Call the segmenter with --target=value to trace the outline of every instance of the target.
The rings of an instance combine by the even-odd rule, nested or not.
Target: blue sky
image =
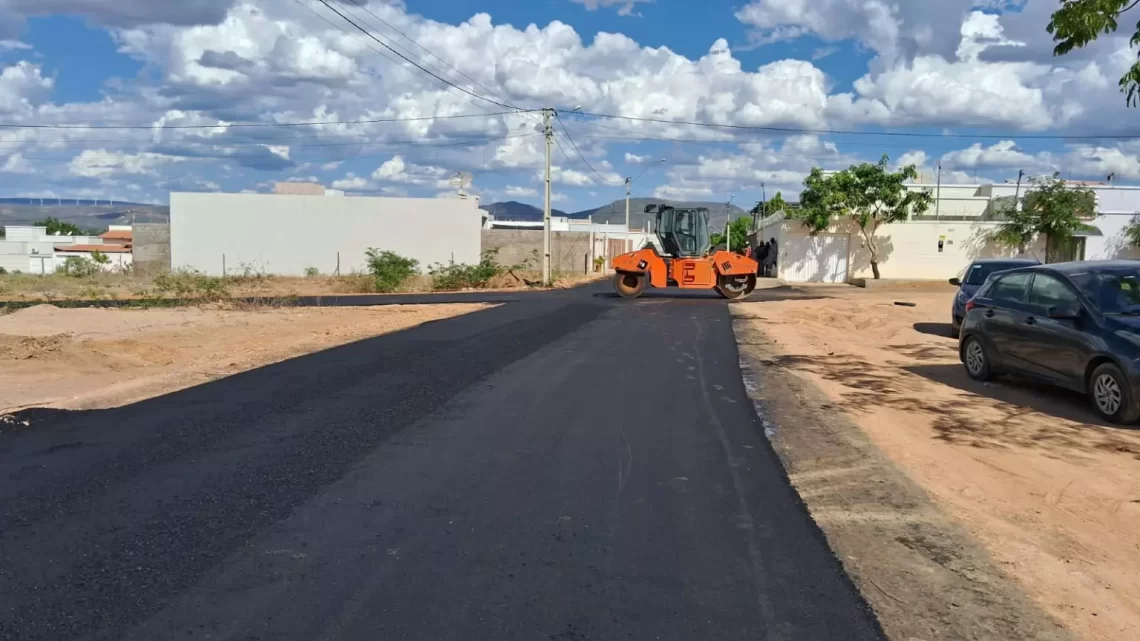
[[[810,167],[840,168],[887,154],[933,180],[939,164],[944,182],[999,181],[1026,174],[1060,172],[1074,178],[1140,182],[1135,110],[1127,109],[1115,81],[1136,56],[1124,36],[1110,36],[1066,58],[1054,59],[1045,29],[1053,1],[774,0],[686,2],[675,0],[416,1],[401,3],[342,0],[330,4],[369,32],[362,33],[318,1],[212,0],[176,4],[137,0],[0,0],[0,136],[0,196],[50,196],[166,201],[172,190],[267,191],[276,181],[313,180],[361,195],[431,196],[454,193],[460,172],[471,175],[469,189],[487,202],[511,199],[540,204],[542,146],[535,113],[465,116],[511,111],[453,89],[393,56],[385,44],[471,93],[518,108],[560,108],[570,139],[560,127],[554,157],[555,207],[573,212],[620,198],[624,176],[643,175],[634,188],[637,195],[749,203],[780,189],[793,196]],[[586,117],[569,112],[580,105],[587,112],[735,126],[717,128]],[[341,123],[303,127],[228,127],[233,123],[294,123],[315,121]],[[1058,135],[1104,137],[1061,140]]]

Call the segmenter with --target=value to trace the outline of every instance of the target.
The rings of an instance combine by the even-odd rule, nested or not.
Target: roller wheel
[[[622,298],[635,298],[640,296],[646,288],[647,282],[646,274],[626,273],[616,273],[613,280],[615,290]]]
[[[718,276],[716,289],[722,297],[732,300],[741,300],[747,297],[755,290],[757,283],[757,277],[753,274],[748,274],[744,275],[726,275]]]

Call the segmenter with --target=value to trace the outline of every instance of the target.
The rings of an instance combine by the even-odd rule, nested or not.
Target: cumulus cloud
[[[504,191],[505,196],[514,198],[527,197],[532,197],[537,196],[538,192],[536,189],[529,187],[511,186],[506,187]]]
[[[628,152],[626,152],[624,156],[625,162],[628,164],[643,164],[652,160],[652,156],[648,155],[639,155]]]
[[[0,72],[0,113],[25,112],[32,110],[43,102],[49,95],[54,85],[53,79],[42,77],[41,67],[25,61],[20,61],[14,65],[3,68]]]
[[[184,159],[155,153],[128,154],[114,151],[88,149],[82,152],[69,162],[69,171],[76,176],[94,178],[111,178],[121,174],[132,175],[157,175],[159,167]]]
[[[61,14],[81,16],[100,24],[111,26],[131,26],[143,24],[164,23],[179,25],[215,24],[223,19],[235,0],[181,0],[177,1],[135,0],[0,0],[0,16],[7,14],[10,19],[38,15]]]
[[[617,15],[622,16],[641,15],[635,11],[635,5],[649,3],[653,2],[653,0],[570,0],[574,3],[584,5],[587,11],[595,11],[603,7],[618,7]]]

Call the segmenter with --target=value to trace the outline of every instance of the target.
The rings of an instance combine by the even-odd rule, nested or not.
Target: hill
[[[727,217],[724,203],[693,201],[680,201],[652,198],[630,198],[630,226],[635,229],[644,228],[646,221],[655,215],[643,212],[648,204],[665,204],[679,208],[693,208],[704,207],[710,210],[710,227],[714,230],[721,228],[726,224]],[[621,199],[600,207],[571,214],[572,218],[586,218],[592,215],[595,222],[625,224],[625,200]],[[728,211],[733,218],[748,216],[747,211],[735,205],[731,205]]]
[[[493,215],[496,220],[513,221],[541,221],[543,217],[543,211],[541,207],[515,201],[490,203],[480,208]],[[552,209],[552,216],[566,217],[571,215],[556,209]]]
[[[50,204],[38,205],[39,199],[34,199],[36,204],[10,201],[26,201],[30,199],[2,199],[0,203],[0,226],[11,225],[29,225],[50,217],[73,224],[85,230],[104,231],[111,225],[168,222],[169,206],[130,204],[79,204]]]

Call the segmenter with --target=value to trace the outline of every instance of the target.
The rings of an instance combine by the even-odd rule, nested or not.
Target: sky
[[[1068,178],[1140,184],[1140,109],[1128,108],[1116,82],[1137,57],[1126,29],[1058,59],[1045,28],[1058,0],[536,0],[179,0],[0,0],[0,197],[92,198],[167,203],[171,191],[269,192],[277,181],[312,181],[356,195],[452,197],[462,188],[487,203],[509,199],[542,205],[544,144],[540,108],[557,108],[552,187],[554,207],[574,212],[621,199],[629,176],[635,196],[732,202],[746,207],[779,191],[792,200],[812,166],[837,169],[889,155],[891,166],[915,164],[924,182],[987,183],[1058,172]]]

